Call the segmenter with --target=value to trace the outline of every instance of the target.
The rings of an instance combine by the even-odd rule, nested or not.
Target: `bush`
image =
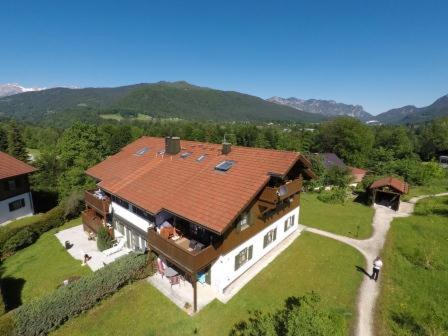
[[[316,294],[312,293],[299,297],[290,297],[285,300],[285,304],[283,308],[272,313],[263,313],[259,311],[251,312],[248,321],[242,321],[234,325],[230,333],[231,336],[273,335],[303,336],[312,335],[318,336],[339,335],[341,336],[346,334],[346,326],[342,317],[327,310],[320,302],[320,298]]]
[[[13,312],[10,312],[6,314],[1,316],[0,317],[0,335],[5,336],[13,336],[14,334],[15,325]]]
[[[112,294],[125,285],[134,281],[149,276],[149,269],[146,254],[132,253],[121,258],[90,275],[84,277],[70,285],[59,288],[52,293],[39,299],[30,302],[23,305],[14,311],[15,329],[15,334],[21,336],[29,336],[46,334],[60,326],[69,319],[78,315],[83,312],[88,310],[94,306],[103,299]]]
[[[12,228],[10,229],[6,226],[0,230],[0,256],[2,260],[10,256],[15,252],[32,244],[38,239],[40,235],[56,227],[58,227],[64,224],[64,210],[59,206],[58,206],[45,213],[39,221],[19,228]]]
[[[9,255],[16,251],[26,247],[32,244],[37,240],[38,236],[30,227],[25,227],[12,236],[11,238],[7,240],[2,248],[4,254]]]
[[[347,198],[347,188],[336,187],[329,191],[321,191],[317,197],[319,200],[325,203],[342,204],[344,204]]]
[[[112,238],[110,236],[107,229],[105,227],[101,227],[98,231],[97,236],[97,246],[100,251],[102,251],[111,248],[113,244]]]

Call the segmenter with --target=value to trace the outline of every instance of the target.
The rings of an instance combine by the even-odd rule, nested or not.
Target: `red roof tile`
[[[409,188],[408,183],[405,182],[397,178],[393,177],[386,177],[377,180],[372,183],[369,188],[371,189],[375,189],[386,186],[392,187],[394,189],[398,192],[402,194],[406,194],[408,192]]]
[[[98,185],[108,191],[154,214],[164,209],[202,225],[221,234],[265,185],[269,179],[268,173],[286,174],[297,161],[301,160],[305,166],[310,164],[298,153],[292,152],[233,146],[231,152],[226,155],[221,154],[221,145],[181,140],[181,152],[188,151],[192,153],[188,158],[182,158],[178,155],[162,155],[156,154],[165,148],[165,138],[143,137],[122,149],[119,153],[88,169],[86,173],[102,181]],[[228,172],[220,172],[213,168],[223,160],[234,160],[235,164]],[[134,154],[143,147],[148,147],[150,151],[140,156]],[[206,158],[200,162],[196,159],[202,154],[206,154]]]
[[[0,151],[0,180],[11,177],[32,173],[36,169],[31,166],[5,153]]]

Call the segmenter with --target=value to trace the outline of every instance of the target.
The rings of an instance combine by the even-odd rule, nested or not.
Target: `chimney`
[[[225,155],[230,153],[231,151],[231,143],[225,142],[223,142],[222,147],[222,154],[226,154]]]
[[[180,147],[180,138],[178,137],[174,137],[168,136],[166,137],[165,138],[165,153],[168,154],[174,155],[179,153],[181,148]]]

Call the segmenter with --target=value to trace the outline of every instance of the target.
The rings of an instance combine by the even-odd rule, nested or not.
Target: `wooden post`
[[[193,288],[194,292],[193,305],[193,312],[196,313],[197,311],[197,276],[195,273],[193,276],[192,274]]]

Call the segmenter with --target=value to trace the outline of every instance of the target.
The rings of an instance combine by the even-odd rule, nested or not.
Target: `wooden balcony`
[[[271,204],[276,204],[280,201],[285,199],[299,192],[302,186],[302,179],[295,179],[279,187],[274,188],[272,187],[266,187],[263,191],[259,198],[259,201],[264,203]]]
[[[178,267],[191,274],[195,274],[211,263],[214,259],[218,257],[218,253],[212,245],[206,247],[199,251],[187,251],[184,247],[180,246],[170,239],[167,239],[161,236],[154,230],[150,229],[148,232],[148,243],[150,248],[156,252],[165,256]]]
[[[104,226],[104,217],[99,216],[93,209],[85,209],[81,214],[82,222],[86,231],[89,230],[94,232],[97,233],[100,228]]]
[[[109,207],[111,202],[108,196],[103,199],[100,199],[94,195],[94,190],[86,190],[85,193],[85,201],[87,206],[94,209],[99,213],[103,215],[105,215],[109,213]]]

